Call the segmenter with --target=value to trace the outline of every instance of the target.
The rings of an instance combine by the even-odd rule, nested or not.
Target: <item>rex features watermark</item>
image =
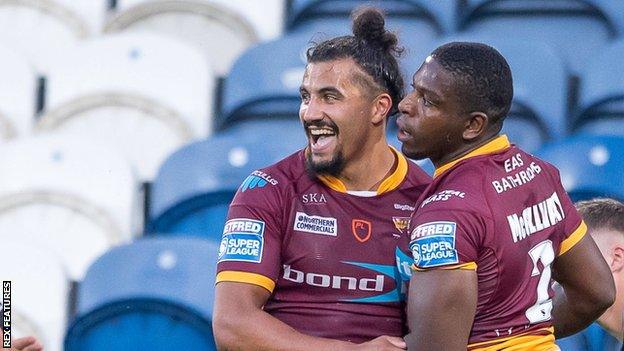
[[[2,284],[2,315],[2,342],[3,348],[11,348],[11,281],[3,281]]]

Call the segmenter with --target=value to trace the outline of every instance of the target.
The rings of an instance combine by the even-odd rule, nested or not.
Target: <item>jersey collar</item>
[[[452,167],[459,162],[466,159],[477,156],[491,154],[501,151],[510,147],[511,145],[506,135],[500,135],[487,143],[473,150],[467,154],[445,164],[436,169],[434,173],[434,179]]]
[[[381,182],[377,190],[377,195],[394,190],[400,185],[407,175],[408,167],[407,159],[393,147],[389,145],[390,148],[393,152],[397,160],[397,166],[394,172]],[[327,175],[317,176],[325,185],[333,190],[344,193],[347,193],[347,188],[341,180],[333,176]]]

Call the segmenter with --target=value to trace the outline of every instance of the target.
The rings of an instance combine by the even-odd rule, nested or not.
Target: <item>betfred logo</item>
[[[411,241],[421,237],[433,235],[447,235],[455,233],[456,223],[454,222],[440,221],[435,222],[430,222],[422,224],[418,226],[412,231],[411,236]]]
[[[384,283],[385,279],[384,275],[378,274],[373,278],[360,278],[344,276],[320,274],[311,272],[309,273],[294,269],[289,265],[284,265],[283,279],[300,284],[306,284],[312,286],[325,288],[349,290],[370,291],[380,292],[383,291]]]
[[[233,261],[259,263],[262,261],[262,256],[264,239],[263,236],[265,224],[263,221],[243,218],[236,218],[226,222],[223,233],[222,239],[220,244],[218,262],[229,261]]]
[[[262,235],[264,228],[264,223],[263,221],[248,219],[234,219],[227,222],[224,227],[223,234],[224,235],[231,233],[245,233],[257,235]]]

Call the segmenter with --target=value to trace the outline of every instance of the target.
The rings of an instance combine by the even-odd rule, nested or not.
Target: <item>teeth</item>
[[[311,129],[310,132],[310,134],[314,136],[329,135],[334,135],[334,133],[332,130],[324,129]]]

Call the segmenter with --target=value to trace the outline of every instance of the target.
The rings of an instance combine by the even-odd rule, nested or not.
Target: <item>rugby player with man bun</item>
[[[213,326],[218,349],[225,350],[400,350],[405,348],[404,281],[410,278],[406,237],[409,217],[416,199],[430,182],[430,177],[386,142],[387,117],[396,112],[404,88],[396,57],[400,53],[396,35],[386,30],[382,14],[375,9],[365,9],[356,14],[353,21],[353,35],[338,37],[317,44],[307,51],[307,64],[300,90],[301,99],[300,118],[309,141],[306,147],[272,166],[253,172],[240,188],[231,204],[220,247]]]

